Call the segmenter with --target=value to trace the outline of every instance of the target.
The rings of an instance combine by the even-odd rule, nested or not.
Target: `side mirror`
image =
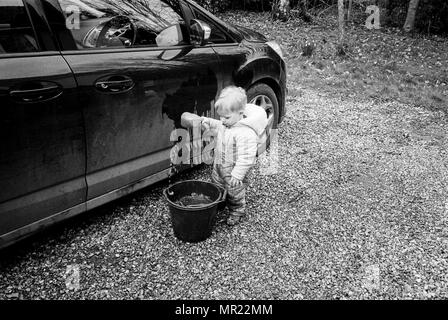
[[[210,37],[211,33],[211,29],[209,25],[201,20],[193,19],[190,23],[190,43],[196,46],[202,46],[206,44]]]
[[[178,45],[183,41],[181,28],[179,24],[177,24],[169,27],[161,31],[159,34],[156,38],[156,44],[159,46],[174,46]]]

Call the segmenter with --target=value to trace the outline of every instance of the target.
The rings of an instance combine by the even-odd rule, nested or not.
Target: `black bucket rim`
[[[164,189],[163,193],[169,205],[181,210],[195,212],[199,212],[203,210],[209,209],[226,201],[227,191],[222,187],[214,183],[208,181],[198,180],[187,180],[183,181],[179,181]],[[221,194],[219,198],[212,203],[202,206],[198,208],[190,208],[181,206],[171,201],[168,196],[168,190],[173,187],[180,184],[187,183],[189,182],[199,182],[209,184],[214,186],[220,190]]]

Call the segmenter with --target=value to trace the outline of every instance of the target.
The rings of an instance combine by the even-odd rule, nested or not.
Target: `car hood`
[[[234,33],[235,32],[243,39],[247,41],[254,42],[266,42],[268,41],[266,37],[260,33],[248,28],[237,25],[233,25],[234,29]]]

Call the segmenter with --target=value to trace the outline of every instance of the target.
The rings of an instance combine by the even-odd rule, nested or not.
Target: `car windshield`
[[[59,0],[62,9],[67,12],[74,6],[80,9],[81,16],[81,20],[97,19],[102,18],[111,18],[119,15],[128,17],[136,21],[139,26],[157,32],[159,32],[173,24],[173,21],[181,22],[180,9],[175,11],[173,8],[178,8],[178,4],[176,1],[144,0],[128,0],[124,1],[106,0]]]
[[[218,22],[219,24],[228,29],[234,29],[232,25],[231,24],[220,19],[209,11],[205,9],[195,1],[191,0],[188,1],[192,3],[195,5],[199,8],[201,8],[204,13],[206,12],[210,15],[212,15],[214,20]]]

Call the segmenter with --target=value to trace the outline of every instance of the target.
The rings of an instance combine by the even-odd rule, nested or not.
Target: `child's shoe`
[[[234,226],[240,223],[242,219],[242,217],[241,216],[231,215],[230,215],[227,220],[227,225],[230,226]]]

